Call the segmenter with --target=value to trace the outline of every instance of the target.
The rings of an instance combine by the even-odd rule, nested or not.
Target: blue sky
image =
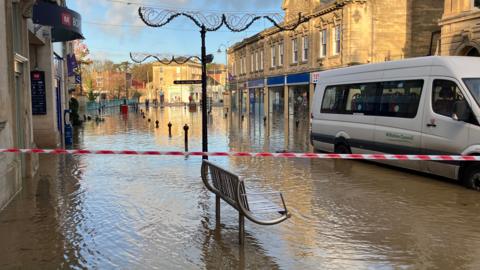
[[[121,61],[130,60],[129,52],[140,52],[185,55],[200,55],[200,34],[197,26],[185,18],[181,17],[164,27],[160,28],[154,28],[144,25],[138,15],[137,9],[140,5],[153,6],[160,8],[169,9],[197,10],[203,13],[214,12],[243,12],[248,13],[281,12],[282,0],[67,0],[68,7],[80,13],[82,17],[82,31],[85,37],[85,42],[89,47],[93,59],[109,59],[115,61]],[[269,22],[262,20],[256,22],[247,32],[233,33],[224,27],[216,32],[207,32],[207,53],[214,53],[216,62],[225,63],[225,53],[217,54],[218,47],[224,48],[221,44],[230,45],[256,33],[264,28],[272,26]]]

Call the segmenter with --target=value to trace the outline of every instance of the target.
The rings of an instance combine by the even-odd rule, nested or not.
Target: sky
[[[183,56],[200,55],[201,42],[199,28],[188,19],[184,17],[177,18],[166,26],[159,28],[150,27],[145,25],[138,15],[138,6],[150,6],[160,9],[198,11],[203,14],[214,13],[232,13],[240,15],[247,13],[283,13],[281,9],[282,1],[278,0],[67,0],[67,6],[82,15],[82,30],[86,43],[90,50],[92,59],[102,60],[109,59],[115,62],[124,61],[130,61],[129,52],[135,52]],[[213,54],[217,63],[225,63],[225,47],[257,33],[263,29],[272,26],[267,20],[259,20],[246,31],[238,33],[230,32],[225,26],[215,32],[208,32],[206,40],[207,52]],[[222,53],[217,52],[220,47]]]

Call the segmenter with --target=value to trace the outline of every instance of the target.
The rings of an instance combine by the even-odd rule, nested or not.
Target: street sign
[[[202,80],[176,80],[175,79],[174,84],[201,84],[202,82]]]

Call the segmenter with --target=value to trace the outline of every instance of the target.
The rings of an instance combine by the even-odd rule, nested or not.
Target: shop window
[[[424,82],[423,80],[410,80],[408,81],[397,81],[383,82],[381,90],[380,103],[378,114],[381,116],[407,118],[414,118],[417,114],[420,99]]]

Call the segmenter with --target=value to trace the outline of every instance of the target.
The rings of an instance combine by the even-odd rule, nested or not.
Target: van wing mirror
[[[453,108],[452,119],[459,121],[468,122],[470,119],[472,112],[466,100],[455,101]]]

